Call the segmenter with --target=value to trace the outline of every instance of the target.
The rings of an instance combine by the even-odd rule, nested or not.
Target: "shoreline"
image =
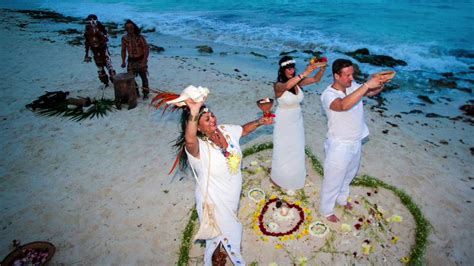
[[[2,103],[0,110],[2,133],[2,149],[0,194],[4,237],[0,244],[0,256],[7,255],[9,241],[20,238],[25,243],[35,240],[50,240],[58,244],[58,251],[52,261],[68,263],[81,262],[131,264],[145,261],[168,264],[175,263],[181,235],[194,202],[194,184],[192,178],[182,178],[186,174],[166,175],[175,156],[170,144],[177,131],[176,114],[162,116],[141,99],[136,109],[111,112],[106,118],[88,120],[78,123],[59,118],[38,117],[23,107],[47,90],[67,90],[74,96],[93,96],[102,93],[94,64],[83,64],[84,47],[67,45],[70,36],[59,35],[56,30],[72,28],[82,29],[83,25],[68,24],[34,20],[24,14],[3,11],[2,36],[12,36],[1,43],[11,52],[1,55],[6,63],[2,67],[5,82],[0,88]],[[371,135],[364,146],[360,174],[372,175],[409,193],[434,227],[426,255],[427,262],[449,264],[466,263],[474,259],[470,251],[473,245],[470,221],[474,218],[471,199],[474,184],[472,122],[451,120],[441,117],[426,118],[424,114],[409,114],[391,113],[398,103],[388,97],[387,111],[381,113],[371,109],[375,100],[366,100],[366,118]],[[277,56],[264,59],[223,46],[207,43],[215,50],[212,55],[199,54],[194,46],[206,43],[181,40],[174,37],[159,35],[157,45],[165,47],[163,54],[151,53],[149,67],[151,87],[177,92],[191,84],[211,87],[209,103],[223,123],[243,123],[260,115],[255,100],[273,95],[271,85],[275,77]],[[319,96],[330,80],[327,71],[322,82],[307,88],[303,107],[307,144],[318,158],[324,158],[322,149],[326,130],[326,120],[321,111]],[[241,143],[243,147],[272,140],[272,127],[258,131]],[[119,47],[111,47],[114,66],[119,73]],[[113,98],[113,87],[105,88],[106,97]],[[134,246],[134,255],[119,255]],[[172,204],[163,205],[163,198]]]

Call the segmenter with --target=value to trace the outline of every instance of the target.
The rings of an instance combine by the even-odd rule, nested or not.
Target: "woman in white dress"
[[[278,78],[274,86],[275,97],[278,103],[275,113],[275,123],[273,135],[273,151],[271,177],[272,182],[286,190],[288,195],[293,195],[295,190],[303,188],[306,176],[305,159],[305,142],[303,118],[300,104],[303,100],[304,96],[301,87],[315,83],[320,81],[325,71],[327,63],[323,62],[308,65],[303,73],[296,75],[295,64],[295,60],[289,56],[284,56],[279,62]],[[308,77],[316,68],[321,68],[314,76]]]
[[[210,110],[204,106],[204,102],[196,102],[188,98],[185,102],[189,108],[185,108],[181,118],[182,134],[177,140],[175,147],[185,147],[185,152],[181,152],[181,168],[185,168],[188,161],[197,176],[198,182],[195,193],[196,199],[196,206],[200,221],[202,216],[205,193],[210,197],[215,206],[215,216],[222,235],[206,240],[206,245],[204,261],[205,265],[224,265],[228,256],[234,265],[246,265],[241,255],[240,248],[242,233],[242,225],[236,216],[238,208],[242,186],[241,163],[242,154],[239,143],[240,137],[249,134],[262,125],[268,125],[273,123],[272,118],[260,118],[242,126],[236,125],[218,125],[216,116]]]

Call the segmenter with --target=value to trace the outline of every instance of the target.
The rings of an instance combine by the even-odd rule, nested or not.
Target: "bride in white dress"
[[[304,96],[301,87],[307,85],[315,83],[320,81],[325,71],[327,63],[323,62],[308,65],[303,73],[296,75],[295,68],[295,61],[292,57],[284,56],[279,62],[278,79],[274,86],[275,97],[278,103],[275,113],[275,122],[273,136],[273,152],[271,178],[274,183],[283,189],[287,190],[287,194],[293,194],[295,190],[303,188],[306,176],[305,159],[305,142],[303,118],[300,104],[303,100]],[[321,68],[313,77],[308,77],[316,68]]]

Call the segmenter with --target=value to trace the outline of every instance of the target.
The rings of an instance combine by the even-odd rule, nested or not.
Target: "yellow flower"
[[[400,261],[405,264],[408,264],[410,262],[410,258],[406,256],[402,257]]]
[[[347,202],[350,202],[348,203],[352,202],[352,198],[350,197],[348,197],[347,200]]]
[[[301,201],[296,201],[295,204],[301,206],[302,205]]]
[[[341,231],[344,233],[347,233],[351,231],[352,230],[350,225],[345,223],[342,223],[340,229],[341,227]]]
[[[278,250],[283,248],[284,247],[280,244],[276,244],[275,246],[276,247],[274,248]]]
[[[374,251],[374,247],[371,246],[371,245],[364,242],[362,245],[362,253],[365,255],[370,255],[370,253]]]
[[[263,171],[263,168],[262,167],[258,167],[257,169],[256,167],[255,173],[257,174]]]
[[[241,158],[238,153],[232,152],[227,159],[227,163],[229,168],[229,172],[232,174],[236,174],[238,171],[240,166]]]
[[[392,245],[393,244],[397,244],[397,243],[399,239],[399,237],[395,236],[393,236],[391,240]]]
[[[376,213],[375,215],[375,219],[379,221],[383,218],[381,214],[380,213]]]
[[[254,166],[258,165],[258,161],[254,161],[250,162],[251,167],[252,166]]]
[[[267,265],[269,266],[278,266],[278,264],[274,262],[273,262],[269,264]]]
[[[307,216],[306,220],[308,221],[306,222],[310,222],[313,221],[313,217],[311,216]]]
[[[269,238],[267,237],[261,237],[261,238],[264,242],[268,242],[269,240]]]
[[[254,224],[253,229],[256,231],[260,231],[260,229],[258,224]]]
[[[296,237],[296,239],[299,239],[303,237],[303,235],[301,234],[297,234]]]
[[[281,239],[283,241],[288,241],[289,239],[289,237],[285,235],[286,236],[282,236]]]
[[[304,229],[302,233],[303,236],[305,236],[309,234],[310,233],[308,229]]]
[[[308,259],[305,257],[299,257],[298,260],[298,264],[302,266],[306,266],[308,262]]]
[[[403,217],[398,215],[393,215],[390,217],[390,221],[393,222],[401,222],[403,221]]]
[[[293,234],[289,236],[289,239],[294,240],[295,238],[295,236]]]
[[[276,195],[272,195],[271,197],[270,195],[270,199],[274,199],[278,197]]]

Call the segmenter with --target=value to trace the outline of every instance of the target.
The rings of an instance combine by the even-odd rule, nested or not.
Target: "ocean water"
[[[372,54],[382,54],[406,61],[409,65],[395,68],[405,82],[421,77],[426,78],[440,78],[442,73],[452,72],[461,79],[460,87],[472,87],[474,76],[474,46],[472,42],[474,35],[474,0],[459,1],[389,0],[328,1],[246,0],[232,1],[216,0],[212,1],[190,0],[138,0],[54,1],[10,1],[0,0],[0,6],[12,8],[47,8],[67,15],[85,17],[91,13],[97,14],[101,21],[111,21],[123,23],[124,19],[130,18],[147,28],[156,28],[158,32],[190,39],[220,43],[233,46],[267,50],[278,55],[282,51],[310,49],[321,51],[330,58],[343,57],[344,53],[360,48],[368,48]],[[374,71],[378,69],[366,64],[361,64],[364,70]]]

